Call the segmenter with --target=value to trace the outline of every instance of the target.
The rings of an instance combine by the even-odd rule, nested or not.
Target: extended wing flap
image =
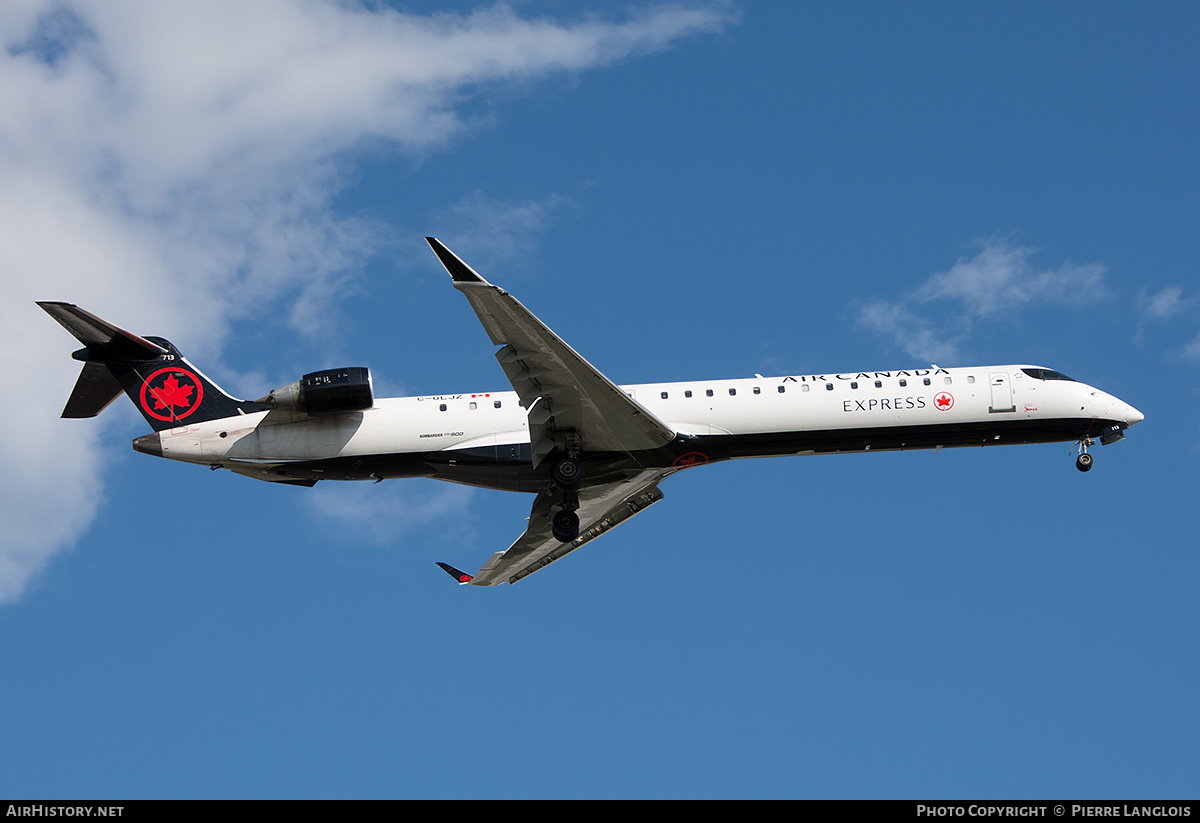
[[[281,469],[277,464],[268,464],[254,465],[243,462],[239,462],[228,466],[233,473],[255,479],[273,483],[311,487],[315,485],[318,481],[314,479],[297,477],[288,474],[285,469]]]
[[[459,290],[464,293],[494,344],[503,346],[496,358],[530,414],[530,434],[535,464],[558,445],[567,432],[574,436],[579,447],[588,451],[635,451],[659,448],[674,439],[674,431],[595,368],[506,291],[487,282],[435,238],[426,238]]]
[[[491,586],[505,582],[514,583],[550,564],[605,533],[639,512],[662,499],[663,494],[656,485],[669,472],[658,470],[642,472],[628,481],[587,488],[580,492],[580,534],[575,540],[563,543],[553,537],[551,523],[554,507],[548,494],[539,494],[533,504],[527,530],[507,551],[495,553],[469,582],[473,585]]]

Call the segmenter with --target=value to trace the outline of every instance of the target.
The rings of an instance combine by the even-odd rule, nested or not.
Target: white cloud
[[[1138,297],[1138,307],[1141,320],[1134,341],[1140,343],[1148,323],[1163,324],[1175,321],[1184,315],[1194,315],[1193,309],[1199,301],[1196,294],[1187,295],[1181,286],[1166,286],[1153,294],[1147,294],[1144,290]],[[1168,358],[1200,364],[1200,335],[1180,348],[1170,347],[1167,352]]]
[[[1193,301],[1184,298],[1182,288],[1177,286],[1169,286],[1154,294],[1143,297],[1144,311],[1152,319],[1165,320],[1176,315],[1184,310]]]
[[[519,200],[507,201],[490,198],[477,190],[445,209],[436,221],[438,225],[448,227],[445,236],[439,238],[454,248],[458,237],[469,238],[471,259],[481,261],[472,265],[477,268],[514,259],[531,250],[557,214],[575,205],[570,198],[558,195],[550,195],[539,200]]]
[[[1105,266],[1095,263],[1080,266],[1066,261],[1056,269],[1038,270],[1028,260],[1038,249],[1011,245],[1004,241],[993,239],[985,243],[983,249],[973,258],[960,258],[949,271],[933,275],[915,294],[917,301],[924,302],[946,299],[958,301],[968,314],[978,317],[987,317],[1035,303],[1054,303],[1066,305],[1081,305],[1096,302],[1108,296],[1104,282]]]
[[[1180,350],[1179,354],[1183,359],[1200,364],[1200,333]]]
[[[491,86],[526,83],[553,73],[580,71],[667,47],[685,36],[718,30],[732,19],[726,6],[654,6],[613,23],[594,17],[573,21],[524,18],[503,4],[466,14],[419,16],[332,0],[283,0],[115,3],[98,0],[9,0],[0,9],[0,266],[2,284],[0,353],[8,367],[7,385],[21,387],[22,402],[0,405],[6,437],[0,455],[8,469],[0,483],[0,515],[7,526],[0,550],[0,602],[16,599],[31,576],[87,527],[101,493],[100,421],[57,421],[78,367],[67,356],[73,341],[33,305],[34,300],[71,300],[117,323],[170,330],[174,341],[199,360],[218,355],[229,323],[252,308],[285,298],[298,325],[312,321],[308,307],[365,261],[377,243],[375,227],[332,212],[341,167],[356,147],[383,142],[413,154],[439,149],[464,128],[466,105]]]
[[[460,520],[469,505],[475,490],[468,487],[444,483],[403,483],[369,483],[320,484],[311,491],[309,514],[337,522],[343,533],[376,545],[387,545],[411,530],[453,516]]]
[[[945,331],[932,329],[930,321],[914,313],[904,304],[879,301],[863,306],[859,312],[859,322],[876,332],[890,338],[909,355],[919,360],[940,363],[951,363],[959,359],[958,347],[962,335],[952,335]]]
[[[1029,262],[1038,249],[1013,245],[1004,240],[994,238],[985,242],[980,252],[971,258],[961,257],[950,270],[932,275],[916,290],[895,302],[878,301],[859,308],[859,322],[877,332],[890,337],[911,356],[931,362],[948,363],[956,360],[974,322],[994,319],[1033,306],[1052,304],[1076,308],[1106,299],[1109,293],[1104,280],[1106,268],[1098,263],[1081,265],[1065,262],[1055,269],[1038,269]],[[935,320],[921,313],[921,308],[940,301],[956,304],[949,319]]]

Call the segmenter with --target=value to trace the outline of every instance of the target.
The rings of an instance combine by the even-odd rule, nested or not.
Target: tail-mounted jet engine
[[[373,404],[373,393],[369,369],[361,366],[321,371],[307,374],[298,381],[286,386],[274,389],[266,396],[256,401],[277,408],[312,415],[336,414],[369,409]]]

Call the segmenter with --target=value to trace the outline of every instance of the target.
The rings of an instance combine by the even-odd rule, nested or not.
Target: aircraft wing
[[[485,586],[516,582],[571,552],[664,497],[656,484],[672,470],[644,470],[628,480],[583,488],[579,493],[580,534],[575,540],[565,543],[558,541],[552,534],[551,519],[554,513],[554,506],[549,495],[542,493],[535,498],[526,532],[505,551],[495,553],[473,577],[445,564],[438,564],[462,583]]]
[[[667,425],[605,377],[507,292],[489,283],[435,238],[425,238],[451,276],[456,287],[465,294],[494,344],[504,346],[495,355],[527,410],[534,466],[571,436],[582,451],[633,451],[654,449],[671,442],[676,434]]]

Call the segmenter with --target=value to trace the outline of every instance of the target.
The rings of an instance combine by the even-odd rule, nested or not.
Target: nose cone
[[[1122,403],[1125,423],[1130,426],[1140,422],[1144,419],[1144,415],[1138,410],[1126,403]]]

